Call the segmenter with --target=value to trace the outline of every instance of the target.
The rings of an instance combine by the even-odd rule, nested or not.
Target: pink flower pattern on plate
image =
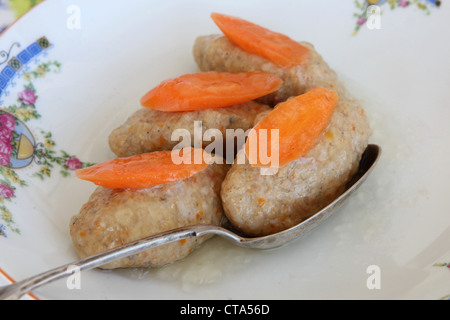
[[[18,93],[18,96],[21,101],[26,105],[31,105],[36,103],[37,98],[34,91],[27,89],[24,90]]]
[[[80,169],[83,165],[81,161],[77,158],[75,157],[71,157],[73,158],[69,158],[66,162],[66,165],[68,169],[68,170],[73,171]]]
[[[14,196],[14,190],[8,185],[4,184],[0,184],[0,197],[4,199],[8,199]]]
[[[10,164],[10,159],[14,148],[11,144],[13,140],[13,132],[15,129],[15,120],[13,116],[7,113],[1,113],[0,116],[0,165],[6,166]]]
[[[2,113],[1,115],[0,113],[0,124],[2,127],[6,127],[8,130],[13,131],[15,130],[15,121],[14,117],[10,114],[6,113]]]

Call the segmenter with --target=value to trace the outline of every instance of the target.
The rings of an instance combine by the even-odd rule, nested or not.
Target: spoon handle
[[[148,237],[102,253],[71,263],[64,265],[42,273],[19,282],[6,286],[0,287],[0,300],[14,300],[19,299],[26,294],[39,287],[57,280],[68,277],[73,274],[74,270],[79,271],[93,269],[114,261],[133,255],[152,248],[173,242],[197,236],[217,233],[219,227],[204,225],[196,225],[172,230]]]

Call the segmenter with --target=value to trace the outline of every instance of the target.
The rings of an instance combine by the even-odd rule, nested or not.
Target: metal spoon
[[[21,298],[24,295],[39,287],[57,280],[70,276],[74,267],[79,271],[92,269],[101,266],[119,259],[127,257],[152,248],[176,241],[192,237],[196,237],[206,235],[218,235],[231,241],[237,245],[249,248],[262,249],[269,249],[279,247],[299,237],[315,227],[333,214],[344,202],[349,196],[353,194],[366,179],[373,169],[379,158],[381,151],[380,147],[376,145],[369,145],[364,153],[360,163],[359,171],[348,184],[345,192],[326,207],[308,219],[295,226],[283,231],[268,236],[248,238],[240,235],[229,226],[223,227],[207,225],[198,225],[180,228],[161,233],[114,249],[100,254],[67,264],[21,281],[7,286],[0,287],[0,300],[12,300]]]

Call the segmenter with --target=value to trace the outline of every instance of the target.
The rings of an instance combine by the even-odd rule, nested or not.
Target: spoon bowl
[[[240,234],[227,224],[221,226],[199,225],[184,227],[168,231],[139,240],[97,255],[64,265],[13,284],[6,286],[0,287],[0,300],[19,299],[24,295],[41,286],[65,277],[69,277],[73,272],[92,269],[161,245],[193,237],[208,235],[215,235],[220,236],[239,246],[257,249],[271,249],[280,247],[298,238],[319,225],[333,214],[359,187],[367,178],[374,168],[381,154],[381,147],[371,144],[366,149],[361,159],[358,171],[346,186],[345,192],[324,208],[309,218],[290,228],[270,235],[259,237],[246,237]]]

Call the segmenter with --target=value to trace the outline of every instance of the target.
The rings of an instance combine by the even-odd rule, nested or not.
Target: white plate
[[[381,29],[369,29],[373,22],[363,25],[354,36],[359,10],[353,0],[249,1],[137,1],[86,0],[74,1],[47,0],[28,13],[0,37],[1,65],[6,86],[1,92],[0,105],[24,120],[15,124],[16,138],[22,133],[36,149],[32,162],[16,162],[28,166],[0,174],[1,183],[8,182],[15,193],[13,197],[3,201],[0,214],[0,269],[8,278],[18,280],[77,259],[68,232],[69,219],[77,213],[95,187],[76,178],[71,170],[82,162],[100,162],[113,157],[107,145],[108,134],[139,107],[139,98],[162,80],[198,70],[191,54],[195,36],[220,32],[208,15],[214,11],[239,16],[297,39],[311,42],[343,79],[355,96],[363,100],[374,130],[372,142],[383,146],[383,157],[373,174],[352,200],[337,214],[303,238],[283,248],[267,252],[251,251],[234,247],[218,239],[211,240],[185,261],[158,270],[146,271],[140,270],[105,272],[94,270],[81,274],[81,289],[70,290],[63,280],[35,291],[33,297],[44,299],[416,299],[440,299],[450,294],[450,270],[444,265],[450,262],[450,222],[448,211],[450,204],[449,127],[448,86],[450,82],[450,46],[446,36],[450,26],[450,8],[445,2],[438,8],[427,2],[429,13],[413,5],[390,10],[388,2],[380,1]],[[52,150],[53,167],[47,170],[36,161],[43,150]],[[14,57],[23,62],[16,73],[6,67]],[[13,195],[8,187],[0,187],[3,197]],[[28,149],[24,141],[20,153],[22,158]]]

